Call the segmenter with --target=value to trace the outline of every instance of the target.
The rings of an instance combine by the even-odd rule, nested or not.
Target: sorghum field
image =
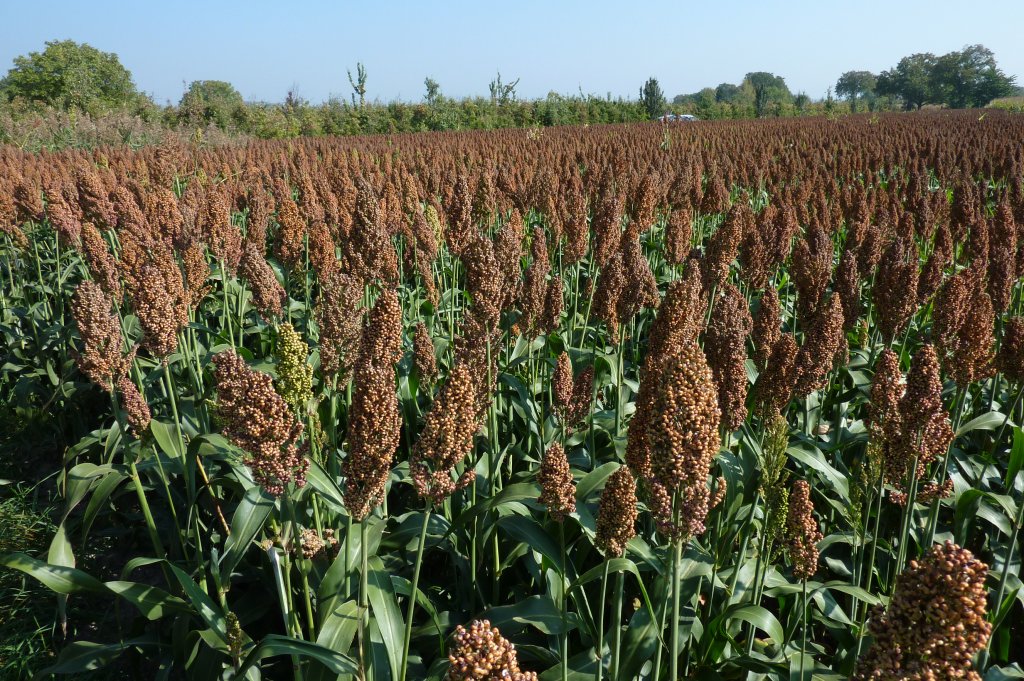
[[[37,154],[0,150],[0,382],[6,445],[22,453],[24,481],[49,479],[58,494],[50,530],[0,560],[5,585],[55,592],[43,626],[57,653],[34,672],[108,674],[104,678],[430,679],[1003,679],[1024,677],[1024,596],[1020,537],[1024,507],[1024,286],[1024,117],[992,110],[674,125],[649,124],[270,142],[225,147],[171,146]],[[41,442],[57,443],[57,458],[33,457]]]

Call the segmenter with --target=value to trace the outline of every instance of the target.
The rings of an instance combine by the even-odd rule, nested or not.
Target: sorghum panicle
[[[275,392],[270,376],[254,370],[232,349],[214,355],[214,372],[217,388],[217,415],[221,422],[223,431],[229,440],[245,452],[247,465],[251,468],[255,481],[269,493],[276,496],[283,494],[287,485],[292,482],[301,487],[304,483],[308,462],[298,444],[303,428],[281,396]]]
[[[489,620],[473,620],[468,630],[460,624],[456,627],[448,657],[450,665],[447,675],[447,681],[537,681],[537,675],[533,672],[523,672],[519,667],[515,647],[501,635],[497,628],[491,626]]]
[[[987,592],[985,586],[988,567],[967,550],[949,541],[932,547],[922,560],[911,561],[907,569],[897,577],[896,589],[886,609],[875,608],[868,626],[874,642],[858,663],[853,679],[859,681],[895,679],[921,681],[944,679],[964,679],[980,681],[980,675],[971,669],[972,658],[985,647],[993,627],[986,617]]]
[[[542,492],[537,501],[546,507],[554,520],[562,522],[565,516],[574,512],[576,508],[575,495],[575,484],[563,446],[557,442],[550,445],[544,453],[538,477]]]
[[[600,498],[596,529],[596,545],[604,554],[606,558],[620,557],[624,554],[628,541],[635,536],[635,524],[638,516],[636,490],[636,480],[628,466],[622,466],[609,477]]]
[[[793,566],[793,573],[796,578],[803,580],[808,579],[816,573],[819,554],[817,545],[823,538],[813,514],[814,508],[810,496],[810,487],[806,480],[796,480],[793,485],[788,498],[787,537],[789,553]]]

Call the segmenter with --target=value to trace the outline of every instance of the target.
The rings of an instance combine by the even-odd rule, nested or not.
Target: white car
[[[660,120],[665,123],[674,122],[690,122],[697,121],[700,119],[694,115],[688,114],[670,114],[672,113],[663,115]]]

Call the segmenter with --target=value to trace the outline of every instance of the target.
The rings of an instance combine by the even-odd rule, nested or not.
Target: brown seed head
[[[222,424],[223,431],[230,441],[245,452],[247,465],[251,468],[255,481],[269,493],[276,496],[283,494],[286,486],[292,482],[301,487],[304,483],[308,462],[297,444],[304,428],[295,417],[282,397],[275,392],[270,377],[247,366],[244,360],[232,349],[214,355],[214,374],[217,386],[217,414]]]
[[[546,506],[552,518],[559,522],[563,521],[565,516],[574,512],[576,508],[575,495],[575,483],[562,445],[556,442],[549,446],[543,456],[538,478],[542,490],[538,502]]]
[[[971,669],[972,659],[987,643],[992,628],[986,617],[987,592],[985,585],[988,567],[968,551],[951,542],[932,547],[923,559],[911,562],[907,570],[898,577],[894,594],[884,612],[879,607],[874,611],[868,627],[875,641],[858,663],[853,680],[900,679],[927,681],[944,679],[964,679],[980,681],[980,675]]]
[[[816,573],[819,554],[817,545],[823,538],[813,514],[814,509],[810,496],[810,485],[804,480],[796,480],[793,485],[788,499],[787,538],[790,556],[793,566],[794,577],[803,580],[808,579]]]
[[[448,657],[450,666],[446,677],[448,681],[537,681],[537,675],[533,672],[524,672],[519,669],[516,650],[512,643],[502,637],[498,629],[491,626],[489,620],[474,620],[467,629],[460,625],[456,627]]]
[[[636,490],[636,480],[628,466],[622,466],[608,478],[600,499],[596,528],[596,545],[604,554],[606,558],[621,557],[625,551],[628,541],[635,536],[635,524],[638,516]]]

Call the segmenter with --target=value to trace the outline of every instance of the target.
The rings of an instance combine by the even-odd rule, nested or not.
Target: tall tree
[[[937,59],[933,53],[917,53],[901,59],[895,68],[882,72],[877,79],[875,90],[877,94],[897,97],[903,101],[904,110],[918,109],[924,104],[934,101],[931,82],[932,74]]]
[[[930,83],[935,99],[954,108],[979,107],[985,106],[993,99],[1009,95],[1013,90],[1014,78],[1008,76],[998,68],[992,51],[979,44],[967,46],[962,50],[951,52],[938,58],[931,72]]]
[[[193,124],[200,123],[213,123],[223,128],[227,126],[245,104],[241,95],[228,81],[204,80],[192,82],[180,101],[178,113],[179,119]]]
[[[65,40],[47,42],[43,52],[34,52],[14,58],[14,66],[0,83],[0,92],[9,99],[19,98],[65,109],[76,109],[96,114],[118,109],[135,107],[144,101],[134,85],[131,74],[120,62],[116,54],[103,52],[87,44]]]
[[[876,83],[876,76],[869,71],[848,71],[841,75],[836,84],[835,91],[838,96],[848,98],[853,113],[857,112],[857,101],[859,97],[873,94]]]
[[[656,78],[650,77],[640,89],[640,99],[650,119],[654,119],[659,117],[663,114],[666,104],[666,99],[662,90]]]
[[[426,89],[425,99],[428,105],[432,106],[438,103],[438,102],[442,96],[440,84],[434,79],[429,76],[425,78],[424,84]]]
[[[789,101],[792,96],[790,91],[783,78],[768,72],[754,72],[746,74],[743,83],[752,88],[754,95],[754,106],[757,117],[763,117],[768,110],[768,106],[773,103],[784,103]]]

